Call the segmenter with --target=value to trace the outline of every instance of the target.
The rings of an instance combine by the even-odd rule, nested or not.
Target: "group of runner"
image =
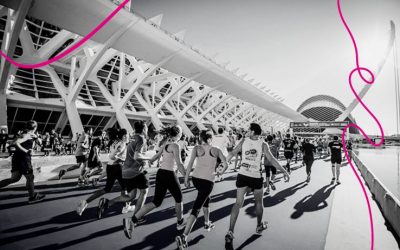
[[[147,145],[147,127],[144,122],[139,121],[134,124],[135,135],[129,142],[126,129],[109,130],[110,146],[106,169],[97,180],[106,177],[105,187],[99,189],[85,199],[80,201],[76,210],[78,214],[82,215],[89,203],[111,192],[116,180],[121,188],[121,194],[113,199],[100,198],[98,205],[97,216],[100,220],[108,208],[117,203],[125,203],[121,213],[133,212],[132,216],[123,219],[123,227],[126,237],[133,238],[135,228],[145,221],[144,216],[162,205],[168,191],[175,201],[176,225],[178,230],[184,229],[183,233],[175,238],[179,249],[186,249],[188,245],[187,239],[202,209],[205,217],[204,229],[210,230],[216,226],[210,219],[210,196],[216,180],[223,180],[219,178],[227,171],[229,162],[235,157],[241,156],[238,170],[235,163],[234,171],[238,171],[236,180],[237,194],[235,203],[232,208],[229,227],[225,238],[226,244],[231,244],[234,238],[234,231],[239,212],[243,205],[245,195],[252,192],[254,197],[257,219],[256,234],[261,234],[267,227],[267,222],[263,221],[263,194],[269,195],[270,189],[275,190],[273,180],[278,170],[282,173],[285,181],[289,181],[291,170],[291,162],[294,157],[297,162],[298,151],[302,151],[308,183],[311,177],[311,169],[317,148],[309,139],[305,139],[300,143],[298,139],[287,134],[285,140],[280,133],[263,137],[260,125],[255,123],[250,124],[247,133],[235,140],[230,132],[227,136],[221,127],[216,136],[209,130],[200,131],[200,143],[193,148],[190,158],[185,169],[183,158],[187,155],[187,149],[180,141],[182,137],[182,129],[178,126],[168,127],[159,132],[162,136],[155,155],[149,155]],[[20,139],[16,141],[17,150],[12,159],[12,174],[11,178],[1,181],[0,188],[17,181],[24,175],[27,180],[27,187],[29,194],[29,202],[36,202],[43,199],[44,195],[34,192],[33,177],[30,152],[36,139],[35,133],[37,126],[37,122],[31,121],[27,123],[27,130]],[[76,154],[77,163],[81,170],[78,182],[84,182],[97,166],[102,165],[99,156],[99,145],[95,139],[90,143],[86,132],[79,139]],[[339,178],[340,174],[342,144],[336,135],[328,145],[330,150],[333,176],[331,181],[340,184]],[[178,171],[184,178],[184,185],[188,188],[193,185],[198,192],[190,214],[185,221],[183,214],[183,206],[182,191],[178,178]],[[150,185],[146,173],[145,166],[154,162],[160,162],[156,175],[154,196],[152,201],[145,204]],[[283,146],[284,156],[287,160],[285,168],[278,163],[280,146]],[[265,194],[264,190],[263,165],[266,173]],[[60,178],[70,169],[60,171]]]

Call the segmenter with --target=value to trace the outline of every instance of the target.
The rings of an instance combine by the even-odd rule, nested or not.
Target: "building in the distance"
[[[334,121],[347,109],[340,101],[335,98],[331,96],[325,95],[316,95],[305,100],[299,107],[296,111],[313,121]],[[327,129],[323,128],[295,128],[293,132],[297,134],[315,134],[322,133]],[[350,123],[356,123],[355,119],[350,115],[344,119]],[[359,134],[358,130],[352,127],[351,126],[350,131],[351,134]]]

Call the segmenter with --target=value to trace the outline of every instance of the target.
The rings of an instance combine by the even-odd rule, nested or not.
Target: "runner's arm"
[[[29,153],[30,150],[26,149],[25,148],[21,146],[21,142],[22,143],[28,140],[29,139],[29,135],[28,134],[24,134],[22,138],[18,138],[15,143],[16,146],[22,151],[26,153]]]
[[[224,167],[221,173],[220,173],[221,175],[225,173],[225,172],[229,166],[228,166],[226,157],[224,155],[221,150],[217,148],[218,152],[218,156],[221,161],[221,163],[223,166]]]
[[[228,156],[226,159],[227,163],[228,162],[232,159],[232,157],[236,155],[240,152],[241,152],[243,143],[244,141],[244,137],[239,143]]]
[[[178,145],[176,144],[170,144],[171,149],[172,147],[172,151],[174,155],[174,156],[178,169],[182,175],[183,176],[187,175],[186,174],[184,166],[181,159],[180,149]]]
[[[194,162],[197,156],[197,146],[195,146],[192,151],[190,160],[187,167],[186,171],[185,180],[185,185],[188,184],[190,174],[193,167]]]

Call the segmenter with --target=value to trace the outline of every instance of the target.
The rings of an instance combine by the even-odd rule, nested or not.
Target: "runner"
[[[338,136],[334,136],[333,139],[333,141],[329,143],[328,147],[330,148],[331,155],[332,171],[333,177],[331,181],[331,185],[332,184],[336,181],[337,184],[340,184],[339,178],[340,174],[340,170],[342,158],[341,153],[343,146],[343,144],[342,143],[338,141]],[[335,178],[335,174],[336,172],[336,176]]]
[[[99,203],[99,213],[103,214],[106,209],[119,202],[127,202],[122,211],[123,214],[134,211],[136,213],[143,206],[147,196],[149,187],[148,180],[144,172],[145,160],[149,160],[152,158],[145,155],[147,148],[147,140],[146,140],[148,129],[146,124],[142,121],[138,121],[134,123],[135,135],[134,133],[132,140],[128,145],[126,158],[122,168],[122,176],[128,195],[124,194],[111,200],[103,198]],[[140,190],[139,196],[136,202],[136,206],[131,204],[131,201],[136,198],[137,189]]]
[[[68,172],[79,168],[81,169],[80,175],[78,179],[78,185],[81,186],[85,184],[84,173],[85,175],[85,170],[87,166],[87,156],[88,150],[90,146],[89,141],[89,137],[91,129],[87,128],[80,136],[77,143],[77,147],[75,152],[76,162],[77,160],[77,165],[72,166],[65,170],[65,169],[60,170],[58,176],[60,181],[64,175]]]
[[[126,152],[127,132],[124,128],[118,131],[114,129],[109,130],[110,148],[110,152],[108,157],[108,161],[106,169],[107,179],[106,184],[104,188],[96,191],[85,200],[81,200],[76,210],[79,215],[81,215],[87,207],[89,203],[107,193],[110,193],[117,179],[121,187],[121,194],[125,193],[125,186],[122,177],[122,163],[125,159]],[[102,212],[100,208],[97,212],[97,217],[101,220]],[[99,200],[99,207],[101,208],[103,206],[100,204],[103,200]]]
[[[203,208],[204,218],[205,222],[204,227],[208,232],[216,226],[210,221],[210,216],[209,205],[210,199],[209,197],[213,189],[215,176],[215,167],[218,158],[221,162],[223,169],[217,175],[221,175],[225,172],[228,166],[224,155],[220,149],[211,145],[212,140],[214,143],[212,131],[201,131],[200,136],[203,144],[195,146],[192,152],[190,161],[189,162],[185,177],[185,185],[188,189],[190,187],[189,178],[194,162],[197,158],[196,166],[192,175],[192,180],[194,187],[198,190],[198,194],[194,202],[190,216],[188,217],[186,226],[183,234],[175,238],[179,249],[187,249],[188,245],[187,242],[187,238],[191,231],[196,221],[201,208]]]
[[[39,143],[38,138],[36,134],[37,126],[37,122],[32,120],[26,123],[26,131],[22,135],[22,136],[15,141],[15,151],[12,156],[11,163],[11,178],[0,181],[0,188],[2,188],[17,182],[21,179],[22,175],[24,175],[26,179],[26,187],[28,191],[29,196],[28,203],[33,203],[38,202],[44,199],[45,195],[38,193],[34,191],[34,176],[33,172],[31,155],[32,153],[32,148],[34,147],[34,143]]]
[[[323,158],[322,157],[323,151],[323,143],[322,138],[319,138],[317,142],[317,152],[318,150],[319,159]]]
[[[270,185],[272,190],[276,190],[276,188],[273,183],[272,180],[274,180],[276,173],[277,170],[276,167],[274,167],[272,162],[268,160],[268,159],[265,155],[264,160],[264,164],[266,176],[266,184],[265,195],[268,195],[270,192]],[[267,143],[272,154],[275,157],[277,154],[278,149],[277,149],[276,145],[273,140],[273,136],[269,135],[268,135],[266,139]],[[272,172],[272,177],[271,175]]]
[[[84,175],[85,180],[90,180],[88,179],[92,176],[103,172],[102,163],[100,159],[100,155],[99,154],[101,146],[101,140],[98,136],[94,138],[89,152],[87,168],[85,176]],[[96,184],[95,179],[93,179],[93,187]]]
[[[293,150],[293,151],[295,159],[295,163],[297,163],[298,154],[299,150],[299,142],[297,136],[294,136],[294,140],[293,138],[295,145],[294,143]]]
[[[280,131],[279,130],[277,134],[273,134],[273,142],[277,150],[276,152],[276,156],[275,156],[279,161],[279,149],[281,148],[282,140],[282,136]]]
[[[314,161],[314,154],[316,151],[314,144],[310,143],[309,139],[305,139],[305,140],[302,147],[303,151],[303,159],[306,166],[306,171],[307,177],[306,181],[309,182],[310,182],[311,168]]]
[[[182,129],[178,126],[173,126],[165,129],[162,133],[167,134],[168,140],[159,153],[154,156],[150,161],[150,163],[156,160],[162,156],[162,161],[160,165],[160,169],[157,171],[155,189],[154,197],[153,201],[144,205],[138,212],[134,214],[132,218],[124,218],[123,222],[124,232],[129,239],[132,238],[133,231],[142,217],[161,205],[168,191],[170,192],[175,201],[175,208],[177,219],[177,229],[180,230],[186,226],[183,217],[183,213],[182,192],[176,173],[175,175],[176,166],[183,176],[185,176],[185,170],[181,160],[179,149],[177,142],[182,134]]]
[[[348,140],[346,144],[346,148],[348,152],[350,160],[351,162],[352,158],[352,144],[351,140]],[[343,155],[343,159],[345,159],[345,155]]]
[[[284,156],[287,161],[286,167],[289,174],[291,173],[290,164],[292,159],[294,155],[294,148],[295,142],[294,140],[290,138],[290,134],[287,134],[286,137],[287,138],[283,140],[284,154]]]
[[[249,137],[242,140],[239,144],[228,157],[227,160],[231,159],[233,155],[238,154],[241,150],[243,153],[243,157],[236,183],[237,189],[237,195],[236,202],[233,207],[231,213],[229,230],[225,237],[226,244],[231,244],[234,237],[233,235],[234,229],[240,209],[243,205],[245,195],[247,191],[253,191],[254,195],[257,219],[256,234],[261,234],[267,227],[267,222],[263,222],[263,180],[262,175],[261,162],[263,155],[270,161],[272,162],[273,166],[281,170],[284,174],[285,180],[289,181],[289,176],[285,169],[280,165],[269,149],[269,146],[261,139],[259,137],[262,131],[260,125],[251,122],[248,133]]]
[[[223,155],[226,156],[228,155],[228,146],[230,142],[228,137],[224,134],[224,129],[222,128],[218,128],[218,135],[214,136],[212,141],[212,145],[220,149]],[[221,162],[219,158],[217,158],[217,170],[220,171],[222,170],[223,166],[221,166]],[[218,175],[217,177],[217,181],[222,181],[223,179],[222,175]]]

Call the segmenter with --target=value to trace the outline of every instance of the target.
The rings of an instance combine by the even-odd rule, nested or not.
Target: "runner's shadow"
[[[285,201],[287,197],[289,197],[293,195],[299,190],[307,186],[307,184],[304,180],[304,182],[301,182],[293,186],[280,191],[273,196],[268,196],[264,198],[264,207],[271,207],[279,204]]]
[[[237,248],[236,250],[240,250],[245,249],[246,245],[247,246],[262,236],[260,235],[258,235],[254,234],[250,237]]]
[[[332,191],[335,189],[336,185],[330,186],[332,185],[326,185],[320,189],[312,195],[309,195],[300,200],[294,207],[296,211],[292,213],[291,218],[293,219],[297,219],[302,216],[305,212],[312,212],[320,210],[325,208],[329,205],[326,201],[329,197]]]

